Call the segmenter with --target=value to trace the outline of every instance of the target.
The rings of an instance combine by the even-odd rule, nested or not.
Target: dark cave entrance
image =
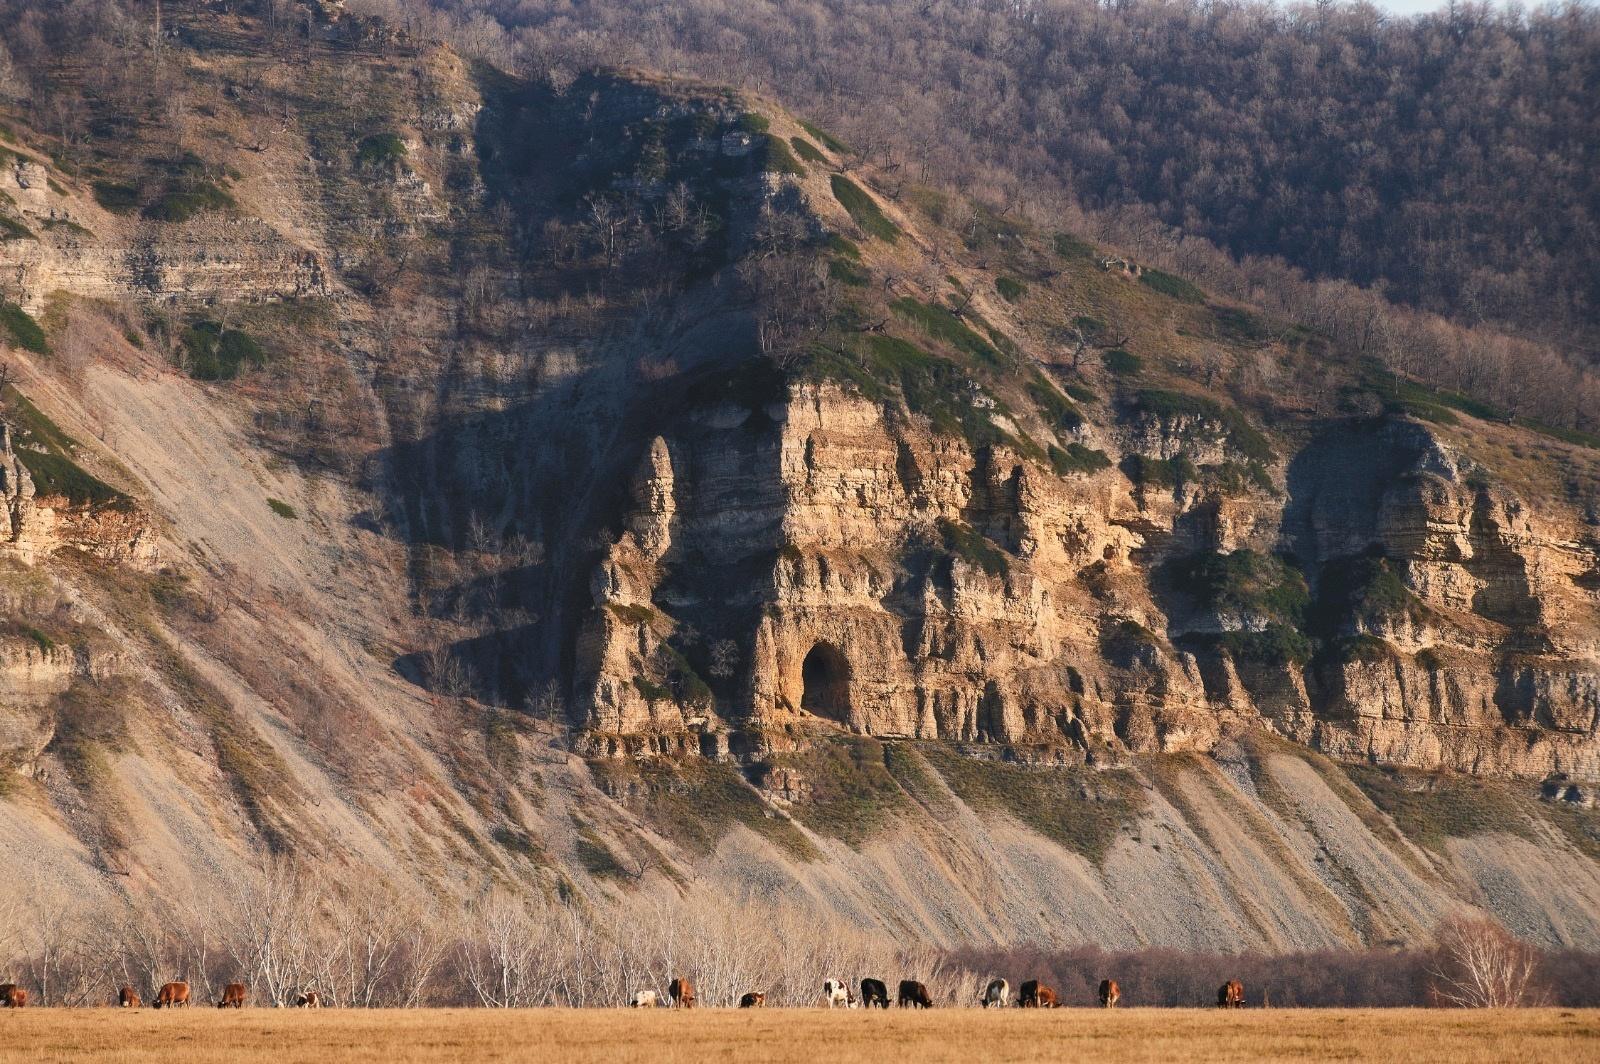
[[[805,658],[802,669],[803,692],[800,706],[805,711],[843,723],[848,723],[850,713],[849,692],[850,670],[847,660],[838,649],[827,643],[817,643]]]

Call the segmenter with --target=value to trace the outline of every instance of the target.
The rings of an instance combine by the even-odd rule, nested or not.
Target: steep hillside
[[[899,181],[775,103],[632,71],[526,83],[327,4],[295,34],[210,5],[169,4],[162,47],[128,53],[155,90],[182,100],[181,122],[141,121],[87,61],[62,65],[100,135],[71,141],[33,105],[0,116],[0,338],[8,371],[0,470],[8,523],[0,652],[0,879],[26,897],[83,896],[90,914],[177,896],[203,911],[267,853],[299,856],[457,904],[498,883],[583,904],[644,896],[782,894],[821,916],[932,944],[1039,942],[1293,948],[1424,939],[1441,914],[1475,904],[1548,944],[1600,943],[1600,460],[1600,440],[1508,421],[1469,397],[1433,392],[1349,357],[1343,344],[1082,240]]]

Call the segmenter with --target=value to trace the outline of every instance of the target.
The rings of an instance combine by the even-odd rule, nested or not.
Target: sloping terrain
[[[25,897],[82,896],[88,913],[182,901],[203,912],[266,853],[292,855],[458,903],[499,882],[562,898],[783,895],[819,914],[935,945],[1018,942],[1292,949],[1424,939],[1442,913],[1479,905],[1535,941],[1593,948],[1600,942],[1600,738],[1600,441],[1505,422],[1479,404],[1376,372],[1344,345],[1060,232],[899,182],[775,104],[641,73],[587,75],[562,88],[520,81],[379,25],[334,19],[287,43],[248,16],[177,3],[150,78],[184,94],[183,124],[142,122],[91,91],[106,136],[71,145],[26,113],[5,116],[0,211],[21,232],[0,243],[4,274],[6,550],[0,659],[0,879]]]

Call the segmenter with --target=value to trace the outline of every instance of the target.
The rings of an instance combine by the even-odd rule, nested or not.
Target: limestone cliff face
[[[595,606],[579,645],[579,685],[597,751],[700,749],[714,756],[773,747],[794,726],[821,719],[866,735],[1002,744],[1016,756],[1095,761],[1127,752],[1210,750],[1230,727],[1264,725],[1342,758],[1522,777],[1600,777],[1600,644],[1595,591],[1582,578],[1598,564],[1594,544],[1572,541],[1556,513],[1546,518],[1472,468],[1427,425],[1403,420],[1343,428],[1309,441],[1285,466],[1282,491],[1137,490],[1117,468],[1063,476],[1003,447],[979,449],[923,429],[832,383],[794,383],[783,402],[697,412],[692,427],[651,441],[634,482],[626,528],[590,581]],[[1236,552],[1286,553],[1306,580],[1319,650],[1301,657],[1254,653],[1248,637],[1272,630],[1272,618],[1174,593],[1164,563]],[[1139,421],[1117,429],[1128,452],[1170,458],[1205,426]],[[1362,572],[1363,559],[1382,570],[1386,598],[1374,606]],[[1227,461],[1227,444],[1218,441],[1183,452],[1199,463]]]
[[[330,281],[318,253],[291,240],[259,218],[208,215],[180,224],[149,222],[108,213],[87,196],[70,192],[53,181],[41,162],[19,154],[0,166],[0,192],[10,197],[31,231],[31,238],[7,242],[1,262],[5,289],[18,295],[25,310],[38,312],[52,293],[63,292],[96,299],[136,299],[189,304],[247,303],[329,295]]]
[[[147,515],[130,501],[115,505],[89,505],[56,495],[40,495],[24,459],[13,445],[12,426],[0,420],[0,516],[0,553],[32,564],[63,548],[77,549],[93,556],[143,569],[153,568],[159,559],[159,549]]]

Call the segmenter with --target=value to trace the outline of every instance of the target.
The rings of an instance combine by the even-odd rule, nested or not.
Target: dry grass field
[[[1527,1064],[1600,1060],[1600,1012],[1550,1009],[1507,1012],[1379,1010],[1253,1010],[1229,1013],[1195,1010],[932,1011],[875,1013],[814,1010],[643,1012],[624,1010],[456,1010],[291,1012],[268,1010],[175,1012],[33,1009],[0,1015],[0,1062],[104,1062],[108,1064],[421,1064],[550,1061],[608,1062],[801,1061],[810,1064],[905,1061],[1051,1061],[1138,1062],[1323,1060]]]

